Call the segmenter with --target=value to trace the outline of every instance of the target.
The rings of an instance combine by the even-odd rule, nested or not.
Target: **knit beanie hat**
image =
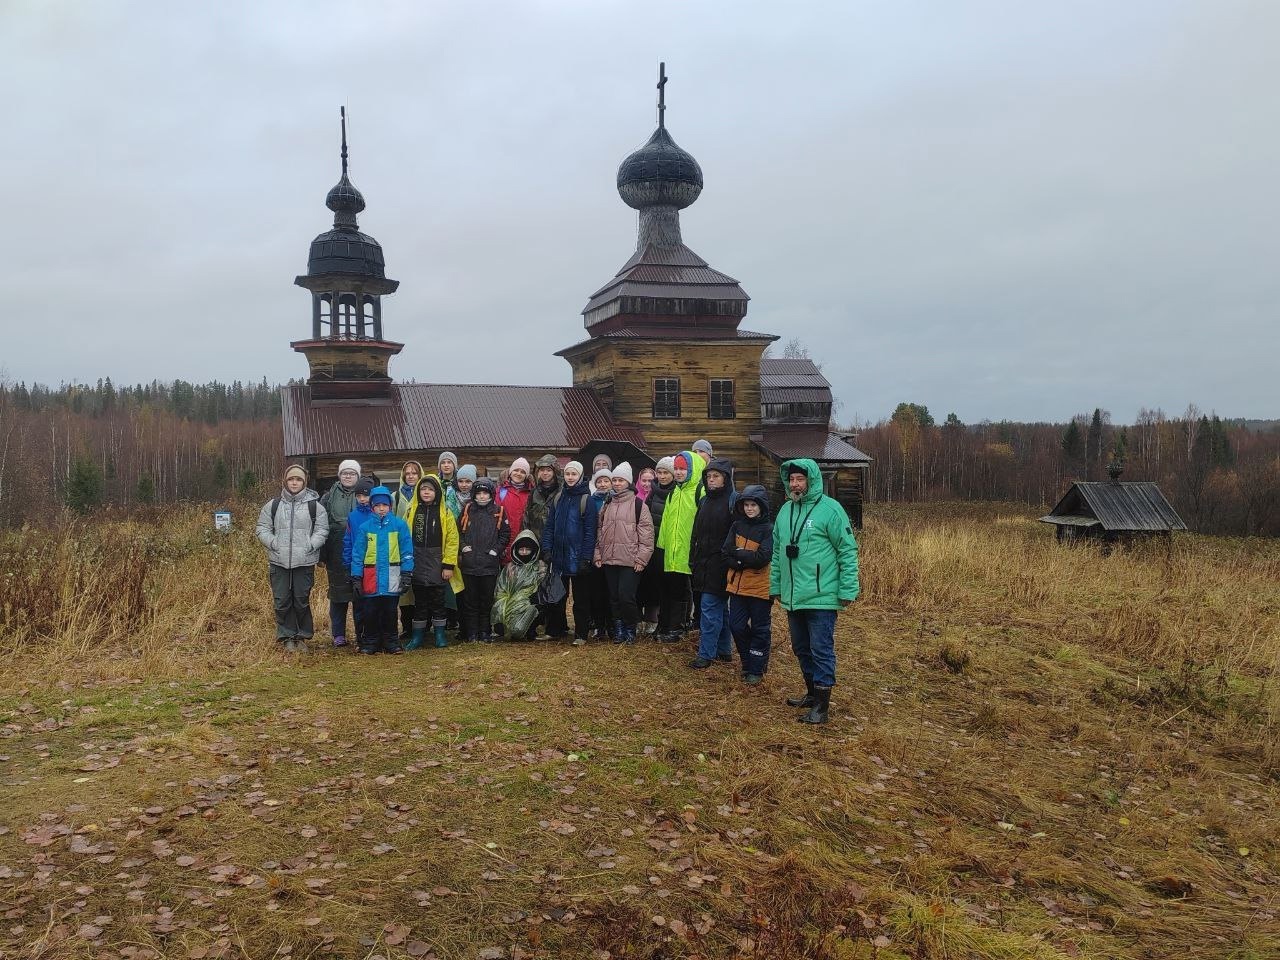
[[[583,463],[574,460],[569,462],[564,466],[563,471],[564,473],[576,472],[580,479],[584,471]]]
[[[477,479],[477,469],[474,465],[468,464],[458,468],[456,472],[456,476],[459,481],[464,479],[474,481]]]
[[[596,455],[593,459],[593,469],[597,463],[603,462],[610,471],[613,465],[612,459],[606,454],[601,453]]]
[[[437,463],[438,470],[445,460],[449,460],[453,462],[456,472],[459,465],[457,455],[449,451],[445,451],[440,454]]]
[[[284,480],[287,481],[293,476],[297,476],[305,482],[310,478],[305,468],[298,464],[292,464],[286,468],[284,475]]]
[[[339,476],[346,471],[354,471],[359,476],[361,472],[361,466],[355,459],[347,459],[340,462],[338,471]]]
[[[689,457],[683,452],[676,455],[673,459],[673,469],[683,466],[684,470],[689,470],[691,467],[691,463]]]
[[[521,456],[516,458],[512,463],[509,469],[510,470],[522,469],[526,474],[526,475],[530,473],[530,465],[528,461],[525,457]]]
[[[633,482],[633,469],[629,463],[623,462],[614,469],[611,474],[611,478],[615,479],[619,478],[624,479],[630,486]]]
[[[675,461],[673,456],[663,456],[657,463],[655,469],[659,471],[664,470],[670,472],[674,472],[675,466]]]
[[[612,480],[612,471],[605,469],[597,470],[592,478],[591,486],[594,491],[597,482],[601,477]]]
[[[797,474],[808,477],[808,472],[799,464],[793,461],[787,464],[787,478]]]
[[[370,495],[376,485],[374,478],[367,476],[361,476],[358,480],[354,488],[356,494]]]
[[[704,453],[710,456],[713,452],[713,448],[710,442],[705,439],[700,439],[695,441],[692,447],[692,452]]]

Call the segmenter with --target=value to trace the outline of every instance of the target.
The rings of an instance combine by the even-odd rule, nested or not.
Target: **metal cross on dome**
[[[665,73],[665,62],[660,62],[659,71],[659,76],[657,87],[659,93],[658,98],[658,122],[660,128],[665,128],[665,87],[668,79]]]

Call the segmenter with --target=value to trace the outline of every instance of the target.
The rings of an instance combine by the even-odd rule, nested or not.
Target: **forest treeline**
[[[164,504],[184,500],[212,501],[235,495],[257,495],[265,478],[274,484],[281,467],[280,387],[266,383],[190,383],[180,380],[118,387],[106,378],[95,385],[65,384],[55,387],[0,382],[0,527],[47,516],[65,505],[82,513],[104,505]]]
[[[1206,533],[1280,536],[1280,426],[1224,420],[1191,406],[1181,416],[1169,417],[1160,410],[1141,410],[1134,424],[1116,425],[1103,409],[1075,417],[1067,424],[1002,422],[965,425],[952,413],[939,425],[925,406],[904,402],[884,421],[853,431],[857,447],[876,459],[870,472],[873,501],[923,501],[945,499],[1018,501],[1049,510],[1073,480],[1107,480],[1107,465],[1114,459],[1123,462],[1123,480],[1155,480],[1191,528]]]
[[[870,501],[987,500],[1016,501],[1048,510],[1074,479],[1105,480],[1107,465],[1114,457],[1124,461],[1124,480],[1156,480],[1192,529],[1211,533],[1280,536],[1280,430],[1275,425],[1226,421],[1190,406],[1180,417],[1143,409],[1133,424],[1117,425],[1103,409],[1062,424],[1002,422],[965,425],[952,413],[939,424],[922,404],[903,403],[885,421],[844,431],[871,457]],[[100,505],[162,504],[185,500],[214,501],[235,495],[262,496],[275,485],[282,462],[279,386],[266,383],[190,383],[180,380],[118,387],[106,378],[95,385],[65,384],[55,388],[0,382],[0,525],[16,525],[65,506],[84,512]]]

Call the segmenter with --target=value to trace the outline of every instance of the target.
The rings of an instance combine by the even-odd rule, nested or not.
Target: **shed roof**
[[[831,386],[813,361],[807,359],[789,358],[763,358],[760,365],[761,400],[763,404],[814,403],[833,403]]]
[[[308,385],[291,385],[282,390],[285,457],[390,451],[476,448],[526,450],[578,450],[592,440],[620,440],[644,449],[645,441],[641,430],[614,422],[594,391],[589,388],[460,384],[395,384],[389,400],[381,402],[312,402]]]
[[[755,445],[780,462],[795,458],[810,458],[824,464],[839,464],[870,463],[872,458],[827,429],[808,426],[777,425],[764,427],[761,433],[752,435],[751,440]]]
[[[1188,529],[1185,524],[1153,481],[1076,481],[1050,513],[1039,519],[1043,522],[1059,525],[1089,526],[1096,522],[1107,532],[1159,532]]]

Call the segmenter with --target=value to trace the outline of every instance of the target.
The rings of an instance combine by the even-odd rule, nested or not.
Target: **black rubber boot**
[[[809,724],[824,724],[828,722],[831,687],[814,686],[814,704],[808,713],[798,718],[798,722]]]
[[[791,707],[798,708],[805,708],[812,707],[815,703],[813,678],[809,676],[804,677],[807,693],[801,697],[794,697],[786,699],[786,704]]]

